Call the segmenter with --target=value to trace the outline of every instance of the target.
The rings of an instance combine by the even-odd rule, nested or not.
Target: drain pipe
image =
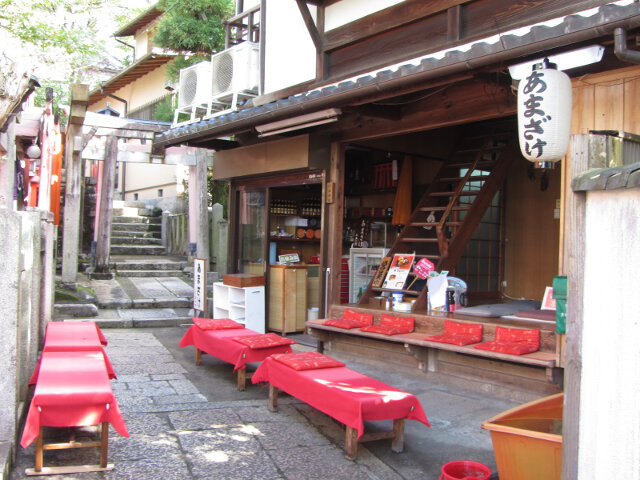
[[[627,35],[626,31],[622,28],[616,28],[614,31],[614,52],[616,56],[619,60],[631,63],[640,64],[640,51],[635,50],[631,50],[627,48]]]
[[[101,93],[104,95],[119,101],[123,103],[124,105],[124,112],[123,117],[125,117],[126,118],[128,110],[128,102],[122,98],[116,96],[104,90],[104,88],[101,84],[100,89]]]

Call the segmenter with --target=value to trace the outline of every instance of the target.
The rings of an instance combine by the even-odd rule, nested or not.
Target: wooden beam
[[[321,52],[323,48],[323,38],[316,27],[316,26],[305,0],[296,0],[296,2],[308,31],[316,49],[316,52]]]
[[[497,86],[487,90],[485,85],[481,82],[472,82],[468,84],[452,86],[445,91],[427,98],[420,102],[415,102],[405,106],[401,121],[393,121],[374,119],[363,121],[355,128],[343,129],[338,134],[340,141],[348,142],[404,134],[501,117],[515,115],[516,111],[515,98],[509,88]]]
[[[463,33],[462,28],[463,28],[462,19],[462,5],[455,5],[457,6],[450,7],[447,11],[447,18],[448,22],[447,29],[447,41],[451,42],[455,42],[459,40],[463,37]]]

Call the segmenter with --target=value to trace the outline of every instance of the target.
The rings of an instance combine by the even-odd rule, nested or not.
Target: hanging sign
[[[202,258],[194,258],[194,276],[193,274],[194,282],[193,287],[194,291],[193,298],[193,309],[202,312],[206,312],[206,279],[207,275],[206,268],[206,259]]]
[[[572,109],[572,92],[571,81],[565,73],[558,71],[556,65],[548,62],[546,58],[545,61],[534,65],[530,75],[520,80],[517,99],[518,121],[518,131],[520,147],[523,157],[532,162],[556,162],[566,155],[569,143]]]

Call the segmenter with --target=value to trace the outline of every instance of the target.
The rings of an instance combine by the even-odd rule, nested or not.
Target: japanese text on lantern
[[[523,100],[524,112],[524,117],[530,121],[524,124],[524,128],[523,135],[526,141],[525,150],[527,154],[537,158],[541,157],[547,142],[543,141],[541,137],[544,133],[543,123],[551,120],[551,116],[546,114],[541,107],[545,98],[543,94],[547,89],[547,84],[543,79],[545,73],[535,69],[526,79],[526,83],[522,91],[526,95]]]

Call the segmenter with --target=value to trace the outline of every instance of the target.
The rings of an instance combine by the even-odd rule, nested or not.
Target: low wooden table
[[[427,418],[417,397],[345,367],[325,368],[299,371],[291,368],[272,358],[266,358],[252,377],[252,383],[265,382],[270,383],[269,398],[269,409],[277,412],[277,402],[278,388],[346,425],[345,452],[348,459],[356,458],[358,443],[388,438],[392,439],[392,452],[402,452],[404,447],[404,423],[406,419],[417,420],[429,426]],[[393,429],[385,432],[365,433],[364,421],[393,420]]]
[[[180,347],[185,347],[191,345],[195,346],[195,365],[201,365],[202,353],[206,353],[235,366],[233,371],[237,373],[237,389],[242,392],[246,387],[246,363],[260,362],[272,354],[292,352],[290,345],[285,345],[259,349],[254,349],[233,340],[234,337],[260,335],[260,333],[246,328],[219,330],[203,330],[194,324],[187,331],[179,343]]]
[[[102,352],[83,352],[43,352],[33,398],[27,416],[21,442],[23,449],[36,440],[35,468],[25,470],[26,475],[57,474],[112,470],[114,466],[107,464],[108,442],[108,424],[111,423],[119,434],[128,437],[128,431],[123,419],[119,406],[112,391]],[[100,447],[100,463],[96,465],[76,465],[56,467],[43,467],[43,450]],[[77,442],[73,440],[63,443],[44,443],[42,427],[76,427],[100,425],[100,442]]]

